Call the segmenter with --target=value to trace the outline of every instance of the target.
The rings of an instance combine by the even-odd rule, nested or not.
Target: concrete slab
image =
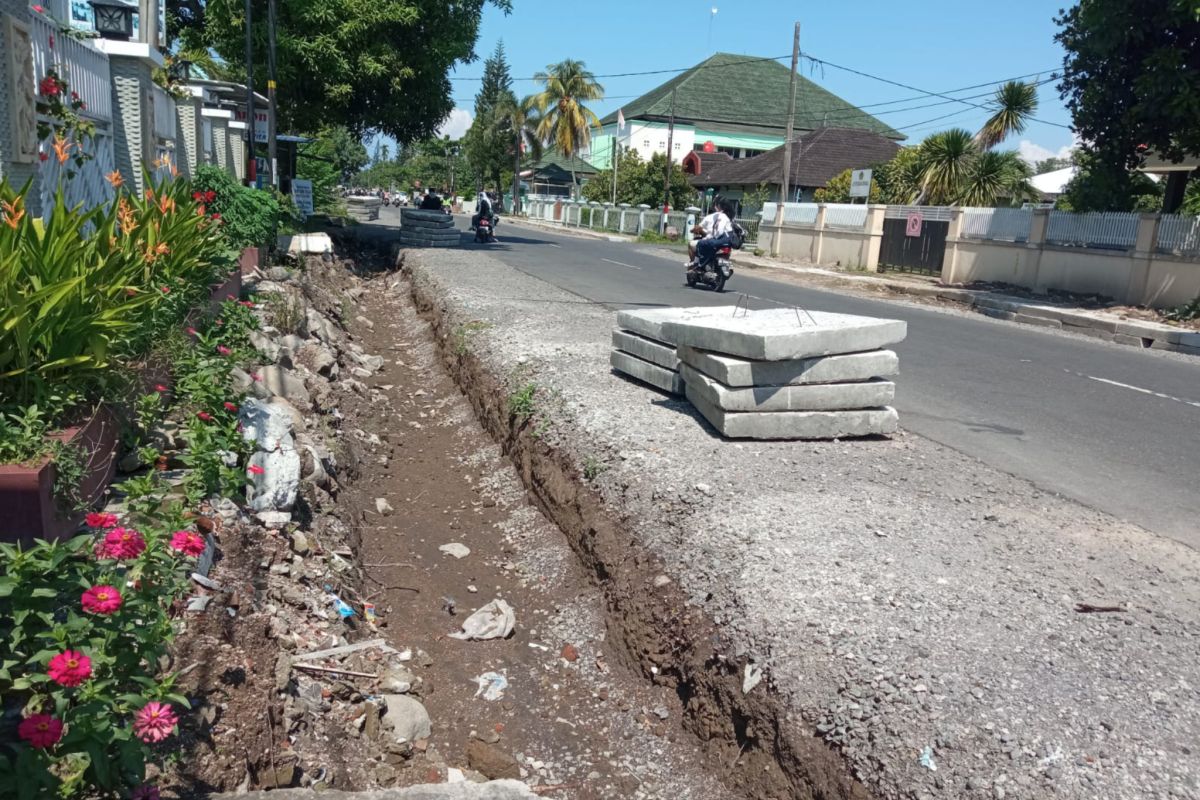
[[[622,310],[617,313],[617,327],[633,333],[671,345],[676,344],[673,340],[666,338],[661,326],[667,321],[692,321],[714,317],[732,317],[735,311],[735,306],[717,306],[715,307],[675,307],[648,309]]]
[[[737,315],[669,320],[662,323],[662,335],[677,344],[750,359],[776,361],[824,355],[850,353],[879,349],[902,341],[906,334],[906,323],[902,321],[816,311],[807,313],[789,309],[739,311]]]
[[[612,343],[615,348],[662,367],[666,369],[677,370],[679,360],[675,347],[625,331],[614,330],[612,336]]]
[[[891,377],[899,373],[898,356],[891,350],[882,350],[781,361],[755,361],[699,350],[685,345],[678,348],[678,357],[684,363],[730,387],[764,386],[768,385],[837,383],[865,381],[875,377]]]
[[[686,387],[686,397],[716,429],[728,438],[771,439],[801,439],[806,440],[843,438],[894,433],[898,427],[898,415],[893,407],[859,410],[825,411],[727,412],[710,403],[690,385]]]
[[[894,400],[895,384],[883,379],[854,383],[762,386],[746,388],[731,388],[685,364],[680,364],[680,373],[686,386],[708,402],[724,411],[745,412],[823,411],[868,409],[885,406]]]
[[[621,351],[615,350],[610,353],[610,363],[613,369],[668,393],[679,395],[684,394],[684,387],[682,378],[677,372],[669,370]]]

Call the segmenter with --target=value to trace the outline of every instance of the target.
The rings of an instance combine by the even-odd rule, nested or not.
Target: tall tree
[[[403,144],[433,135],[453,107],[448,71],[457,62],[472,62],[483,8],[487,3],[509,13],[510,0],[279,0],[277,18],[277,55],[279,123],[281,131],[312,132],[327,124],[342,125],[358,136],[370,131],[383,132]],[[206,48],[216,52],[231,68],[244,63],[245,21],[243,0],[165,0],[181,47],[188,49]],[[267,52],[266,8],[262,0],[255,0],[252,31],[255,75],[265,77]]]
[[[591,129],[600,127],[598,117],[584,103],[604,98],[604,90],[582,61],[568,59],[548,66],[546,71],[535,74],[534,79],[544,85],[542,91],[532,96],[531,104],[541,116],[538,132],[539,138],[553,146],[556,150],[569,159],[573,158],[590,143]],[[575,171],[572,167],[572,186],[577,184]]]
[[[519,103],[514,95],[510,90],[501,98],[493,115],[493,132],[500,138],[509,139],[508,154],[513,164],[513,182],[512,186],[513,214],[519,213],[520,207],[520,167],[523,155],[536,162],[542,157],[543,144],[538,135],[538,128],[541,120],[530,97]]]
[[[464,151],[475,172],[479,175],[491,178],[494,188],[500,189],[501,175],[510,164],[509,158],[512,147],[512,137],[508,131],[497,124],[497,114],[501,104],[512,95],[511,88],[512,81],[502,40],[485,62],[481,87],[475,98],[474,117],[471,127],[463,138]]]
[[[997,108],[976,134],[974,141],[981,150],[989,150],[999,144],[1010,134],[1023,132],[1029,120],[1037,109],[1036,85],[1011,80],[999,87],[993,99],[993,103]]]
[[[1073,127],[1091,157],[1087,174],[1096,184],[1095,190],[1081,193],[1089,202],[1102,201],[1114,208],[1130,207],[1138,190],[1129,171],[1141,166],[1147,151],[1175,163],[1188,156],[1200,155],[1200,11],[1195,0],[1083,0],[1054,19],[1061,27],[1056,39],[1066,52],[1059,91],[1073,117]],[[1181,197],[1182,184],[1173,187]]]
[[[1033,167],[1034,174],[1038,175],[1059,170],[1064,169],[1073,165],[1074,161],[1073,157],[1051,157],[1036,162]]]

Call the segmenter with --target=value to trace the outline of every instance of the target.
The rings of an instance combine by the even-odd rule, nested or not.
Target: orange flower
[[[169,248],[165,242],[161,242],[152,248],[148,243],[144,253],[144,259],[147,264],[153,264],[159,256],[170,252]]]
[[[135,213],[132,207],[131,207],[123,196],[119,201],[118,210],[118,224],[123,235],[128,235],[134,231],[138,226]]]
[[[120,188],[123,184],[123,179],[119,171],[114,170],[106,175],[106,178],[113,188]]]
[[[23,200],[21,196],[17,196],[12,203],[4,201],[0,201],[0,208],[3,212],[3,217],[4,221],[11,229],[16,230],[21,220],[25,215],[25,210],[21,207]]]
[[[159,200],[159,211],[164,215],[175,209],[176,203],[173,198],[166,194],[163,194]]]
[[[70,151],[75,143],[68,142],[63,134],[60,132],[55,135],[53,147],[55,153],[60,165],[64,163],[70,158]]]
[[[171,162],[170,167],[171,176],[176,178],[179,176],[180,172],[176,165]]]

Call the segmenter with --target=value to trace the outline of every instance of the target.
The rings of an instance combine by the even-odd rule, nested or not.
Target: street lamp
[[[135,8],[119,0],[88,0],[94,11],[95,27],[100,36],[107,39],[128,41],[132,38],[133,30],[132,18]]]

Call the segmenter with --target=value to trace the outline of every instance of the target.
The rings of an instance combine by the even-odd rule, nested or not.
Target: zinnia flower
[[[117,559],[132,559],[140,555],[146,548],[145,540],[140,533],[133,529],[127,528],[115,528],[105,535],[101,549],[102,557]]]
[[[55,656],[50,660],[47,670],[49,677],[57,683],[65,687],[72,687],[80,685],[92,675],[90,658],[78,651],[67,650]]]
[[[251,301],[240,301],[239,304],[247,308],[254,308],[255,304]]]
[[[167,294],[171,291],[169,286],[163,286],[162,285],[161,290],[163,294]]]
[[[98,513],[95,512],[86,514],[85,522],[88,527],[97,528],[108,528],[115,527],[118,521],[117,516],[112,513]]]
[[[185,329],[189,335],[194,336],[198,335],[197,330],[193,327],[189,327]]]
[[[40,749],[49,748],[58,742],[62,737],[63,727],[62,721],[48,714],[35,714],[21,721],[18,727],[18,735],[32,746]]]
[[[171,548],[186,555],[196,557],[200,556],[204,551],[206,547],[206,542],[198,533],[190,531],[180,530],[173,533],[169,544]]]
[[[232,413],[236,413],[238,410],[238,406],[232,402],[226,401],[223,405],[226,410]]]
[[[170,736],[178,720],[177,716],[170,705],[156,701],[150,701],[135,716],[133,726],[134,732],[144,743],[157,743]]]
[[[223,356],[227,356],[231,354],[231,349],[223,345],[218,345],[217,348],[218,353]]]
[[[156,392],[162,393],[166,393],[169,389],[164,385],[158,384],[154,387]]]
[[[52,76],[45,76],[39,83],[39,91],[43,96],[50,97],[57,96],[60,92],[60,88],[57,80]]]
[[[265,473],[265,469],[263,467],[256,465],[248,465],[247,470],[250,474],[257,475],[261,475]]]
[[[199,191],[192,192],[192,198],[194,201],[201,202],[204,200],[204,193]]]
[[[205,202],[210,204],[216,200],[216,193],[212,190],[208,190],[204,196]]]
[[[160,800],[160,789],[156,786],[147,784],[143,784],[135,788],[130,795],[131,800]]]
[[[203,421],[208,422],[212,420],[212,416],[207,412],[202,411],[197,413],[198,418]]]
[[[108,585],[93,586],[82,594],[82,604],[84,609],[89,612],[104,615],[115,613],[122,606],[123,598],[115,587]]]

